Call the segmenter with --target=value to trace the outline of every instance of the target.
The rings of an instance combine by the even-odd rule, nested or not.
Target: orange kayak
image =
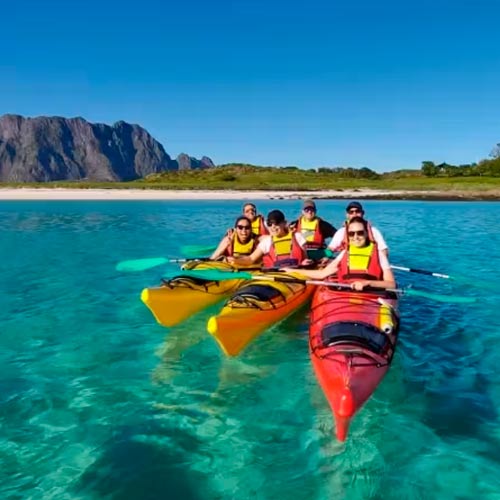
[[[214,337],[225,354],[231,356],[237,356],[254,339],[273,325],[281,321],[305,304],[311,296],[315,287],[303,283],[275,282],[263,279],[262,281],[258,279],[259,273],[255,273],[253,279],[242,284],[230,297],[219,314],[210,318],[207,324],[207,330]],[[301,277],[290,273],[277,273],[267,272],[262,277]]]

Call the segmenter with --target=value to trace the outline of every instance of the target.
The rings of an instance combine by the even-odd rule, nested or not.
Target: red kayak
[[[336,436],[341,442],[346,439],[351,419],[372,394],[387,372],[393,357],[399,329],[399,318],[397,310],[397,296],[389,292],[355,292],[350,290],[321,286],[314,294],[311,308],[309,337],[310,341],[310,353],[316,376],[331,407],[336,425]]]

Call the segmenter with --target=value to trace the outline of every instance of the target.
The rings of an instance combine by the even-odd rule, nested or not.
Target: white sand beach
[[[312,198],[317,199],[363,199],[375,197],[405,197],[409,195],[426,196],[435,196],[436,192],[421,191],[417,192],[363,189],[357,190],[349,190],[299,191],[268,191],[196,190],[113,189],[79,189],[57,188],[0,188],[0,200],[131,200],[179,200],[183,199],[190,200],[243,200],[292,199]]]

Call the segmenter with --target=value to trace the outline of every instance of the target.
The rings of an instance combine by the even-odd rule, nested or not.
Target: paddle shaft
[[[397,270],[420,274],[427,275],[435,277],[449,279],[454,279],[450,276],[445,274],[440,273],[436,273],[431,271],[424,270],[399,266],[391,265],[391,268]]]

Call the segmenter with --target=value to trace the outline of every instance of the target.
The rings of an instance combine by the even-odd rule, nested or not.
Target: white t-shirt
[[[333,251],[338,251],[342,245],[344,241],[346,228],[344,227],[339,228],[333,237],[328,246],[329,249]],[[380,251],[388,249],[388,247],[382,235],[379,230],[375,227],[371,226],[372,233],[376,244],[379,250]]]
[[[262,237],[259,243],[257,248],[258,248],[262,251],[264,255],[267,255],[270,251],[272,244],[272,236],[268,235]],[[306,241],[305,237],[300,233],[293,233],[293,235],[300,246],[304,248]]]
[[[382,269],[383,270],[387,270],[391,267],[387,258],[385,254],[379,249],[378,252],[380,265]],[[340,263],[340,261],[345,254],[346,250],[342,250],[338,255],[336,258]]]

